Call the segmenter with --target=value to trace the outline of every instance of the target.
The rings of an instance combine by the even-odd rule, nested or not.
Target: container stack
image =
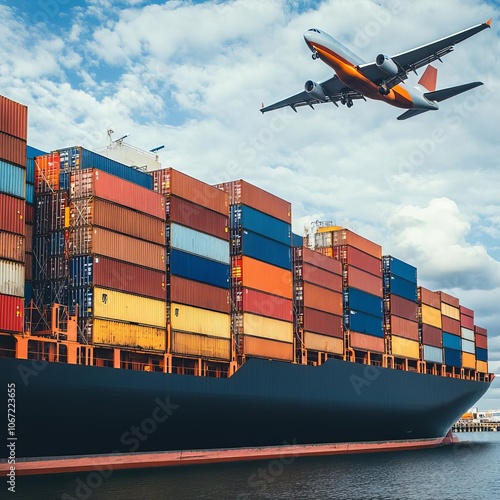
[[[342,264],[338,261],[301,246],[293,248],[294,290],[294,308],[296,316],[296,331],[298,360],[310,362],[321,362],[317,355],[322,353],[342,356],[344,352],[343,309],[342,276]]]
[[[475,340],[476,352],[476,371],[483,373],[488,373],[488,349],[487,334],[487,330],[481,327],[474,325]]]
[[[442,328],[441,305],[441,296],[438,292],[434,292],[423,287],[418,287],[418,301],[420,325],[420,338],[423,345],[423,360],[429,363],[443,364],[443,339]]]
[[[294,359],[291,240],[291,207],[290,203],[242,180],[220,184],[216,187],[229,194],[230,212],[231,281],[232,318],[236,352],[237,356],[270,358],[290,361]]]
[[[476,366],[475,334],[474,329],[474,311],[470,309],[460,305],[459,309],[460,311],[460,329],[461,335],[462,357],[462,364],[463,368],[475,370]]]
[[[165,202],[164,197],[139,185],[96,169],[73,170],[70,175],[69,208],[69,242],[68,246],[69,262],[69,302],[72,310],[77,310],[80,331],[88,343],[131,347],[165,352],[166,348],[166,288],[165,265]]]
[[[26,184],[26,166],[27,108],[0,95],[0,331],[19,333],[23,331],[24,310],[25,254],[25,242]]]
[[[460,318],[459,299],[443,292],[438,292],[441,298],[441,305],[442,335],[444,358],[444,364],[449,367],[458,368],[462,368],[462,347],[460,325]]]
[[[229,289],[229,263],[228,202],[227,194],[211,186],[171,168],[152,172],[155,191],[166,196],[167,233],[167,284],[168,318],[171,334],[170,349],[173,356],[187,356],[229,362],[231,355],[231,343]]]
[[[413,266],[391,256],[383,256],[384,309],[385,327],[388,353],[396,357],[416,360],[420,360],[417,287],[417,269]]]

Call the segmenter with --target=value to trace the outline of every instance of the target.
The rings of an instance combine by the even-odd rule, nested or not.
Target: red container
[[[426,324],[422,324],[422,343],[428,345],[441,348],[442,346],[442,330],[438,328]]]
[[[258,315],[290,322],[293,322],[293,304],[291,300],[246,288],[242,288],[242,311],[256,314]]]
[[[243,180],[238,180],[219,184],[215,186],[229,195],[229,204],[240,204],[248,206],[286,222],[291,224],[291,204],[284,200],[266,191]]]
[[[379,297],[383,297],[382,290],[382,278],[369,273],[352,266],[348,265],[347,268],[347,286],[355,288],[370,293]]]
[[[5,194],[0,194],[0,230],[9,232],[24,236],[25,230],[25,209],[26,205],[25,201]]]
[[[324,288],[304,282],[303,287],[303,302],[304,306],[337,315],[343,315],[343,297],[342,293],[328,290]]]
[[[353,348],[362,350],[367,351],[378,352],[382,353],[385,352],[385,342],[383,338],[381,338],[361,333],[350,331],[350,346]]]
[[[20,104],[3,96],[0,96],[0,131],[11,135],[26,141],[27,139],[27,113],[28,109],[27,106]]]
[[[307,282],[318,285],[331,290],[342,292],[342,277],[309,264],[304,263],[302,267],[302,279]]]
[[[417,303],[398,296],[393,294],[389,294],[389,299],[384,299],[385,310],[391,314],[398,316],[402,318],[414,321],[418,321],[418,307]]]
[[[29,252],[25,253],[25,280],[30,282],[33,278],[33,253],[30,252],[28,253]]]
[[[382,263],[381,259],[368,254],[352,246],[344,245],[346,246],[333,247],[333,257],[345,264],[347,264],[367,272],[376,276],[382,277]]]
[[[60,157],[58,151],[41,156],[34,157],[35,169],[35,179],[34,190],[35,194],[46,193],[59,190],[60,168]]]
[[[230,313],[229,290],[179,277],[171,275],[170,280],[170,301],[174,303],[178,303],[224,313]]]
[[[4,295],[0,295],[0,332],[6,332],[21,333],[23,330],[24,306],[24,302],[22,298]]]
[[[393,315],[389,315],[390,326],[390,330],[391,334],[396,336],[418,341],[419,339],[419,333],[418,322],[410,320]]]
[[[434,292],[423,287],[418,287],[418,297],[419,303],[428,305],[437,309],[441,309],[441,297],[438,292]]]
[[[191,202],[182,198],[175,196],[171,196],[166,200],[167,216],[171,222],[175,222],[188,227],[217,237],[223,239],[229,239],[228,222],[228,216],[219,213]]]
[[[473,317],[468,316],[464,315],[461,314],[460,319],[461,317],[460,322],[461,326],[472,330],[474,329],[474,321]]]
[[[480,335],[487,336],[487,329],[474,325],[474,329],[475,333],[476,333]]]
[[[26,222],[25,227],[25,251],[28,252],[32,252],[33,250],[33,225],[31,224],[27,224]]]
[[[475,334],[475,343],[476,347],[486,349],[488,348],[488,341],[487,336]]]
[[[295,259],[300,262],[304,264],[308,264],[341,276],[342,274],[342,265],[339,261],[315,251],[302,247],[298,247],[294,249],[295,255]]]
[[[474,316],[474,312],[473,310],[461,305],[459,307],[460,310],[460,314],[463,315],[468,316],[473,318]]]
[[[26,141],[0,131],[0,159],[4,160],[10,163],[26,168],[27,159],[26,154]]]
[[[459,299],[441,291],[436,292],[440,295],[441,299],[442,302],[450,305],[454,307],[459,308]]]
[[[26,204],[25,213],[25,217],[27,225],[28,224],[33,224],[34,220],[34,205],[30,204]]]
[[[303,327],[304,331],[307,331],[339,338],[343,338],[343,316],[329,314],[324,312],[309,308],[304,308],[303,313]]]
[[[335,247],[338,246],[348,246],[353,247],[380,260],[382,256],[382,247],[379,245],[359,235],[348,229],[332,230],[332,242],[331,246]]]
[[[219,213],[228,216],[229,212],[228,196],[216,188],[196,179],[171,168],[167,168],[152,172],[154,191],[162,194],[176,196],[185,199]]]
[[[18,235],[12,233],[0,232],[0,259],[5,260],[9,260],[17,262],[24,262],[25,248],[25,237]]]
[[[90,169],[79,170],[71,172],[70,185],[70,196],[72,199],[85,198],[91,196],[112,202],[137,211],[164,220],[166,219],[165,199],[162,195],[141,186],[118,177],[94,168]]]
[[[442,315],[442,329],[443,331],[457,335],[460,335],[461,331],[460,326],[461,326],[460,321],[450,318],[446,316]]]

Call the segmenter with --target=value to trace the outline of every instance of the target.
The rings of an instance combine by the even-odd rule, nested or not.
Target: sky
[[[56,0],[0,0],[0,93],[29,106],[29,144],[47,151],[77,145],[96,150],[107,145],[107,129],[113,129],[116,137],[129,133],[128,142],[146,151],[164,144],[159,156],[163,167],[171,166],[211,184],[243,178],[293,203],[294,232],[301,233],[315,221],[329,221],[348,228],[382,245],[383,251],[418,267],[418,284],[459,297],[462,305],[475,310],[475,323],[489,330],[490,371],[500,374],[500,182],[498,129],[500,102],[500,4],[490,0],[454,0],[407,2],[400,0],[236,0],[232,1]],[[311,56],[302,36],[309,27],[323,29],[367,61],[373,61],[379,53],[393,55],[486,21],[493,17],[492,27],[457,45],[453,52],[434,64],[438,69],[438,88],[480,80],[486,85],[441,103],[441,109],[402,122],[395,119],[402,111],[377,101],[356,101],[352,109],[325,104],[293,111],[289,108],[262,115],[258,109],[302,90],[306,80],[319,81],[332,75],[331,69]],[[480,408],[500,408],[500,375],[479,403]],[[419,78],[411,74],[406,83],[414,86]]]

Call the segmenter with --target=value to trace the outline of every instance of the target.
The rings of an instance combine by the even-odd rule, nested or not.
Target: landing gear
[[[390,94],[390,89],[388,89],[386,84],[385,83],[379,86],[379,92],[380,94],[385,96]]]
[[[315,50],[312,54],[312,56],[311,56],[313,60],[319,59],[319,53]]]
[[[351,98],[348,94],[344,93],[342,93],[340,100],[341,104],[343,105],[347,105],[348,108],[350,108],[353,106],[353,102]]]

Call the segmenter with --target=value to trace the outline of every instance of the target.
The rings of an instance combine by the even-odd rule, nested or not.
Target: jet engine
[[[316,99],[320,101],[324,102],[328,99],[327,98],[321,85],[313,81],[310,80],[306,82],[304,87],[306,92]]]
[[[387,56],[383,54],[379,54],[376,58],[376,65],[384,72],[389,75],[394,76],[398,74],[399,70],[398,66],[396,64],[392,59]]]

